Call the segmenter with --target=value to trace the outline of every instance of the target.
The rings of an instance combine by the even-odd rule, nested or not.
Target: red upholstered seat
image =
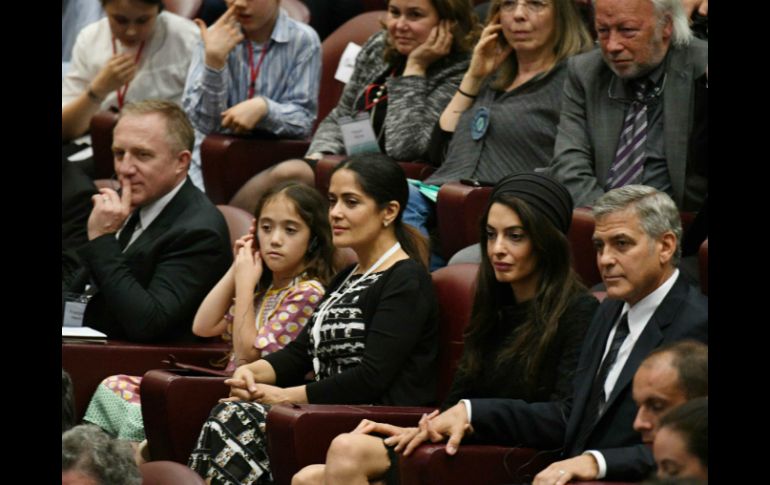
[[[237,207],[226,205],[216,205],[225,218],[229,230],[231,245],[234,245],[235,241],[249,231],[253,219],[253,215],[247,211]]]
[[[485,208],[492,190],[492,187],[475,187],[456,182],[449,182],[441,186],[438,195],[436,208],[438,231],[441,247],[441,254],[448,260],[457,252],[466,247],[479,242],[479,219]]]
[[[347,157],[344,155],[327,155],[317,163],[315,170],[315,185],[319,192],[324,195],[328,194],[329,185],[332,171],[340,162]],[[435,169],[434,167],[422,162],[415,162],[403,161],[398,162],[403,169],[407,178],[422,180],[428,177]]]
[[[118,116],[118,111],[106,110],[97,112],[91,119],[90,124],[90,132],[93,152],[94,168],[94,179],[110,179],[114,174],[114,167],[112,149],[113,130],[117,122]]]

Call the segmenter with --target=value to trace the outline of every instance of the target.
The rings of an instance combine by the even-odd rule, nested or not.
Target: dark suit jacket
[[[565,458],[577,455],[588,449],[600,450],[607,461],[607,478],[614,480],[641,480],[655,467],[650,449],[641,443],[641,437],[632,427],[637,408],[632,398],[632,379],[641,361],[654,349],[665,343],[688,339],[693,339],[708,343],[708,318],[707,299],[697,288],[688,285],[681,273],[676,282],[650,319],[636,343],[607,402],[605,413],[598,419],[585,444],[577,443],[578,432],[589,397],[592,381],[598,370],[609,333],[623,306],[623,301],[605,300],[599,307],[586,336],[573,383],[572,398],[556,402],[529,403],[519,400],[472,400],[472,424],[475,436],[481,441],[516,446],[528,446],[543,449],[556,449],[561,447]]]
[[[106,234],[90,241],[77,251],[84,266],[82,272],[68,290],[82,293],[84,284],[90,281],[97,285],[97,292],[88,303],[84,318],[84,325],[101,330],[111,338],[145,342],[152,341],[191,340],[192,319],[202,299],[227,270],[232,260],[228,228],[222,214],[188,178],[176,195],[156,218],[123,253],[114,234]]]
[[[624,118],[626,104],[621,101],[610,99],[608,92],[611,80],[616,77],[606,64],[598,48],[590,52],[570,58],[568,77],[565,83],[562,110],[550,170],[551,174],[565,185],[572,195],[576,206],[592,205],[604,192],[608,171],[614,159]],[[688,142],[693,125],[694,107],[694,80],[704,73],[708,58],[708,43],[693,38],[689,46],[682,48],[671,46],[666,62],[666,78],[663,95],[664,146],[673,193],[673,198],[680,210],[695,211],[700,207],[707,191],[707,177],[696,171],[688,161]]]
[[[63,288],[70,282],[71,278],[81,265],[76,255],[75,250],[87,242],[87,223],[92,207],[91,196],[99,192],[91,179],[83,172],[81,168],[70,162],[63,155],[62,160],[62,276]]]

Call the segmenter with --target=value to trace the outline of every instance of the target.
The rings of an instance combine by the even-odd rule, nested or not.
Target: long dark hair
[[[397,201],[400,206],[399,212],[393,222],[396,237],[402,248],[411,258],[428,267],[429,249],[427,240],[413,227],[403,223],[402,216],[407,204],[409,195],[408,183],[404,172],[400,165],[387,156],[379,153],[371,153],[352,156],[344,160],[333,169],[332,176],[337,170],[346,169],[352,171],[364,193],[375,201],[379,209],[385,208],[390,201]]]
[[[334,249],[332,241],[330,224],[328,218],[328,202],[316,189],[297,182],[285,182],[276,185],[263,194],[259,201],[255,210],[254,216],[258,221],[262,210],[267,203],[279,195],[283,195],[292,202],[297,213],[310,230],[310,237],[307,252],[305,256],[305,272],[308,277],[319,280],[323,285],[327,285],[334,273],[332,267],[332,256]],[[272,280],[272,273],[266,263],[263,267],[263,273],[259,283],[259,290],[265,290]],[[256,236],[254,240],[258,243]]]
[[[534,252],[537,257],[538,286],[525,320],[514,331],[510,344],[498,353],[496,366],[512,364],[523,366],[526,378],[525,387],[533,392],[537,385],[534,381],[538,370],[557,332],[560,319],[574,296],[586,290],[571,266],[571,255],[567,237],[544,216],[536,214],[527,202],[508,193],[493,194],[480,223],[481,261],[470,323],[465,332],[465,351],[459,365],[458,372],[465,377],[472,378],[480,373],[484,342],[502,319],[502,307],[509,305],[516,306],[522,303],[516,301],[510,284],[497,282],[485,245],[487,237],[486,228],[490,208],[493,203],[500,203],[515,211],[532,242]]]

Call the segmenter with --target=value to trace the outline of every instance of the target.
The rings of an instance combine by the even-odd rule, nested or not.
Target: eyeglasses
[[[502,0],[499,11],[509,13],[515,11],[518,5],[522,5],[528,13],[541,13],[550,3],[542,0]]]

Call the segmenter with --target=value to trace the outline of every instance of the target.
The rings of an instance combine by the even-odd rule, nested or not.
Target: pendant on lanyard
[[[262,51],[262,52],[256,66],[254,66],[253,59],[253,51],[252,42],[247,39],[248,55],[249,62],[250,80],[248,94],[248,99],[253,98],[255,91],[255,84],[263,61],[270,47],[270,39],[268,39],[266,44]]]
[[[340,285],[337,291],[333,292],[327,300],[322,303],[316,312],[315,319],[311,331],[313,338],[314,350],[313,365],[314,371],[317,377],[320,370],[320,360],[318,357],[318,348],[320,341],[321,326],[330,308],[356,285],[345,286],[348,281],[351,277],[358,269],[360,265],[357,265],[347,276]],[[400,243],[396,242],[393,246],[380,257],[361,277],[358,281],[362,281],[380,266],[401,248]]]
[[[489,110],[485,107],[479,107],[475,112],[471,122],[471,136],[474,141],[478,141],[483,138],[487,130],[489,123]]]
[[[131,81],[127,81],[124,86],[118,88],[116,92],[118,101],[118,108],[121,110],[124,104],[125,96]],[[135,57],[134,62],[138,65],[145,43],[146,42],[142,41],[137,52]],[[117,50],[115,38],[113,35],[112,39],[113,55],[117,54]]]

